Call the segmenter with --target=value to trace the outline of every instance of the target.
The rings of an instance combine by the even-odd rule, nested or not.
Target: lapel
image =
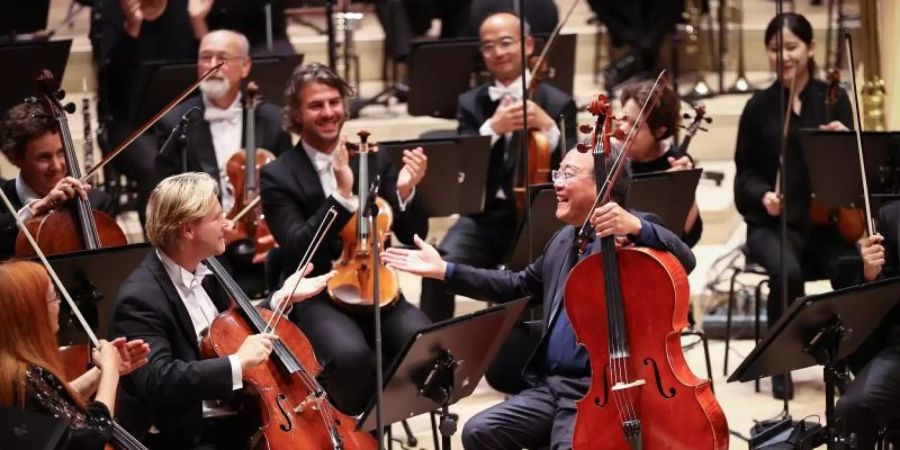
[[[548,331],[557,318],[564,302],[563,300],[564,296],[565,286],[568,274],[574,266],[575,262],[575,257],[574,252],[570,249],[565,248],[560,250],[561,255],[558,257],[564,260],[551,284],[552,288],[549,292],[553,293],[550,305],[550,314],[546,326]]]
[[[308,195],[311,201],[307,203],[311,208],[316,209],[325,201],[325,197],[318,174],[312,162],[306,153],[302,145],[302,142],[298,142],[294,149],[289,154],[288,164],[286,164],[286,168],[292,175],[296,183],[304,193]]]
[[[177,323],[181,330],[190,342],[190,346],[194,351],[197,358],[199,359],[199,348],[195,339],[196,333],[188,312],[172,281],[166,272],[165,269],[155,251],[151,251],[148,255],[150,269],[157,282],[162,288],[166,300],[170,306]]]
[[[17,178],[13,178],[5,181],[2,186],[2,189],[12,204],[14,209],[21,209],[23,205],[15,187],[16,179]]]

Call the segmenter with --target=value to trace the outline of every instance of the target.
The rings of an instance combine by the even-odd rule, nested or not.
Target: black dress
[[[668,170],[671,166],[668,161],[668,157],[678,158],[683,156],[677,146],[672,145],[663,155],[651,161],[645,162],[640,162],[632,160],[630,164],[631,173],[635,174],[657,172]],[[680,237],[682,241],[692,248],[698,243],[702,235],[703,227],[702,217],[698,214],[696,219],[690,230],[681,233]]]
[[[770,275],[770,299],[767,303],[768,323],[773,323],[782,314],[781,285],[782,274],[787,277],[788,287],[787,297],[790,302],[804,293],[803,280],[829,278],[836,289],[853,283],[856,270],[845,270],[859,261],[853,261],[856,250],[854,244],[844,240],[833,226],[812,226],[809,214],[811,187],[800,140],[800,129],[815,128],[836,119],[848,127],[853,127],[851,106],[847,94],[841,90],[833,111],[830,115],[826,105],[827,83],[812,78],[798,95],[802,105],[800,114],[792,113],[787,140],[787,175],[783,190],[787,212],[789,242],[783,270],[780,258],[780,216],[770,216],[761,202],[765,192],[774,191],[779,164],[781,140],[781,126],[779,118],[781,85],[776,82],[766,89],[757,93],[748,101],[740,118],[735,156],[736,172],[734,191],[736,206],[747,224],[747,249],[750,258],[763,266]]]
[[[108,408],[100,402],[92,402],[87,405],[86,410],[79,407],[71,397],[60,380],[49,371],[39,366],[30,366],[26,372],[26,393],[25,410],[32,412],[49,415],[55,418],[65,420],[69,425],[62,448],[73,450],[96,450],[103,449],[106,443],[110,442],[112,438],[112,422]]]

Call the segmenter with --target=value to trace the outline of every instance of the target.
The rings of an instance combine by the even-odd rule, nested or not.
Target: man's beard
[[[209,78],[200,83],[199,89],[209,98],[215,100],[221,99],[227,95],[231,88],[230,81],[226,78]]]

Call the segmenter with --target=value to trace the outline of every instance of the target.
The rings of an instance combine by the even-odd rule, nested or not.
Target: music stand
[[[141,63],[132,94],[133,101],[128,115],[133,124],[143,123],[155,115],[172,99],[198,78],[196,61],[151,61]],[[247,79],[255,81],[258,85],[263,99],[275,105],[282,106],[285,87],[295,67],[303,62],[303,55],[290,54],[273,56],[253,57],[251,71]]]
[[[696,189],[703,170],[698,168],[682,171],[658,172],[632,174],[624,207],[655,214],[662,220],[664,225],[677,236],[684,235],[684,225],[695,200]]]
[[[134,244],[125,246],[113,247],[48,256],[48,260],[66,289],[70,293],[91,327],[99,338],[106,338],[111,327],[117,293],[122,283],[143,260],[151,248],[148,244]],[[87,336],[72,314],[67,304],[63,301],[60,312],[58,339],[60,346],[88,342]]]
[[[414,116],[429,116],[452,119],[456,117],[458,96],[490,78],[490,74],[486,74],[479,47],[479,40],[471,38],[456,38],[436,40],[414,40],[411,45],[409,60],[409,80],[408,113]],[[576,34],[560,34],[558,44],[548,58],[548,73],[544,81],[571,95],[573,91],[575,59]],[[535,36],[535,55],[539,54],[548,36]]]
[[[801,129],[801,141],[810,179],[811,190],[825,207],[862,207],[863,202],[862,180],[854,131],[829,131],[814,129]],[[897,162],[895,155],[900,149],[900,132],[862,132],[863,149],[865,161],[865,171],[870,193],[887,193],[896,194],[900,183],[896,170]],[[835,183],[835,175],[841,176],[841,182]],[[873,214],[878,210],[873,205]]]
[[[388,157],[396,167],[402,167],[403,150],[421,146],[428,158],[429,172],[416,188],[416,195],[429,217],[443,217],[455,214],[465,214],[481,212],[484,207],[487,172],[491,149],[489,136],[457,136],[452,138],[421,139],[402,141],[389,141],[378,143],[379,149],[387,152]]]
[[[54,89],[59,86],[63,78],[70,51],[72,39],[65,40],[20,42],[0,44],[0,79],[4,80],[4,89],[0,90],[0,113],[4,113],[10,108],[24,101],[27,96],[36,93],[35,76],[43,69],[49,69],[54,76],[53,85]],[[20,2],[24,4],[29,2]]]
[[[10,38],[15,39],[16,35],[31,34],[47,29],[50,1],[48,0],[30,0],[26,1],[16,1],[4,2],[3,9],[3,13],[0,17],[0,39]]]
[[[59,449],[68,428],[68,424],[65,420],[55,418],[49,415],[36,413],[17,408],[0,405],[0,448],[8,450],[54,450]]]
[[[487,367],[527,303],[527,299],[519,299],[469,314],[433,324],[421,330],[408,341],[403,351],[395,358],[384,384],[383,416],[388,424],[442,408],[441,432],[443,436],[442,449],[449,450],[451,434],[455,431],[455,424],[449,414],[448,407],[473,392]],[[358,430],[372,430],[376,428],[375,402],[373,398],[359,419]]]
[[[557,231],[566,224],[557,218],[555,212],[557,205],[555,191],[551,182],[531,185],[531,242],[532,246],[530,253],[528,248],[529,238],[524,219],[519,222],[516,233],[516,240],[506,259],[506,268],[515,271],[522,270],[531,263],[530,256],[541,254],[545,246]]]
[[[840,436],[835,428],[834,389],[839,374],[835,366],[836,362],[852,354],[880,323],[883,318],[897,303],[900,298],[900,278],[894,278],[799,299],[793,303],[728,379],[728,382],[739,381],[744,382],[817,365],[823,365],[826,397],[826,416],[825,435],[829,450],[848,441]]]

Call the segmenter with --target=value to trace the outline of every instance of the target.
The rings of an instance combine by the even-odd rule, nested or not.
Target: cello
[[[677,259],[667,252],[639,247],[617,248],[614,235],[600,239],[601,252],[592,254],[578,262],[569,274],[565,288],[565,308],[579,342],[585,346],[590,357],[592,377],[588,393],[576,403],[577,412],[572,441],[574,450],[599,449],[727,449],[729,436],[726,419],[711,390],[711,381],[698,379],[687,365],[681,348],[680,331],[688,325],[689,291],[687,274]],[[650,95],[621,152],[609,168],[605,158],[612,159],[610,138],[612,127],[611,107],[606,96],[600,96],[588,109],[598,117],[592,140],[598,196],[594,206],[608,202],[612,188],[623,167],[628,147],[643,120]],[[580,229],[575,251],[585,252],[592,229],[588,217]],[[586,151],[588,146],[580,146],[579,151]]]
[[[66,289],[33,236],[26,225],[18,216],[15,209],[6,194],[0,189],[0,198],[5,206],[16,219],[17,225],[26,242],[30,245],[51,278],[52,282],[65,300],[80,325],[94,347],[99,348],[100,342],[79,309],[76,303]],[[105,445],[103,450],[149,450],[145,446],[114,420],[111,423],[113,437],[112,442]],[[74,370],[66,363],[65,374],[67,380]],[[86,345],[69,347],[72,348],[87,349]],[[85,350],[85,356],[90,355]]]
[[[369,132],[362,130],[358,132],[360,143],[354,152],[358,154],[359,168],[357,178],[357,186],[359,186],[358,207],[340,233],[343,244],[341,256],[334,264],[335,276],[329,280],[327,289],[330,297],[341,306],[353,308],[372,308],[376,300],[381,307],[391,306],[398,299],[400,294],[399,279],[395,270],[382,264],[376,264],[377,253],[383,251],[385,239],[391,228],[393,220],[392,210],[387,201],[377,195],[377,187],[371,193],[369,188],[368,158],[370,153],[377,151],[377,146],[368,142]],[[377,207],[378,213],[374,219],[377,223],[377,235],[371,236],[372,228],[368,221],[370,202],[369,196],[375,196],[371,200]],[[375,292],[374,273],[377,269],[379,276],[378,292]],[[378,250],[372,251],[372,239],[378,244]],[[375,187],[379,181],[376,176]]]
[[[124,233],[113,218],[100,211],[92,209],[89,200],[77,197],[72,200],[72,209],[56,209],[43,216],[33,218],[26,223],[26,227],[35,238],[39,248],[46,254],[66,253],[81,250],[94,250],[99,248],[126,245],[127,241]],[[59,102],[65,95],[63,91],[55,89],[53,85],[54,78],[51,72],[45,69],[36,78],[45,109],[57,124],[69,176],[80,180],[81,174],[66,114],[74,111],[74,104],[70,103],[64,106]],[[16,242],[15,255],[19,257],[32,257],[36,254],[21,230]],[[29,102],[37,102],[37,99],[28,99]]]
[[[201,346],[201,354],[205,357],[219,357],[234,354],[248,335],[260,333],[275,333],[280,338],[273,342],[273,350],[268,361],[243,373],[243,377],[258,395],[262,423],[260,429],[268,449],[333,450],[375,450],[376,442],[370,434],[356,430],[356,421],[334,408],[316,377],[321,370],[311,345],[305,335],[288,320],[280,321],[285,314],[281,305],[273,312],[255,307],[237,283],[214,256],[204,261],[234,302],[232,308],[216,317],[205,331]],[[328,213],[312,241],[298,269],[304,271],[337,215],[333,208]]]
[[[245,120],[244,140],[245,144],[243,151],[239,151],[232,155],[226,164],[227,177],[234,194],[234,205],[225,217],[234,222],[234,227],[226,232],[225,236],[229,254],[236,257],[235,260],[247,263],[264,261],[266,253],[274,247],[274,239],[270,239],[270,244],[260,245],[260,239],[272,236],[263,217],[259,200],[259,172],[262,166],[275,160],[275,156],[269,151],[256,146],[255,111],[260,102],[260,95],[256,83],[252,81],[248,83],[244,100]]]

